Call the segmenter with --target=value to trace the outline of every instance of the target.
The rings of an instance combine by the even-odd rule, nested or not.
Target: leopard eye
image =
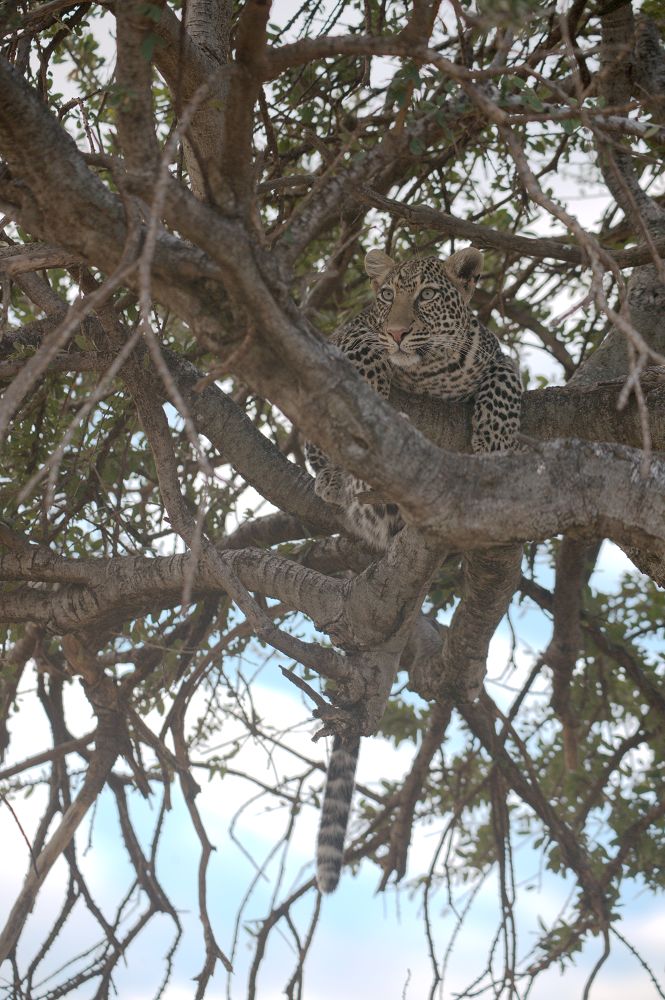
[[[431,301],[438,296],[439,293],[437,289],[430,287],[425,287],[421,292],[419,296],[419,300],[425,302]]]
[[[394,290],[388,287],[380,289],[378,296],[379,300],[385,303],[391,303],[394,299]]]

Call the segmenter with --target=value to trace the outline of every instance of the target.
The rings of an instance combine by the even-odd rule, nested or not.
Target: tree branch
[[[117,28],[117,62],[116,66],[117,84],[122,95],[117,112],[118,134],[127,170],[131,178],[140,176],[142,185],[156,182],[159,159],[159,148],[154,128],[154,119],[152,101],[152,68],[150,60],[146,56],[145,41],[153,30],[154,20],[145,14],[145,4],[134,0],[124,0],[115,5]]]
[[[480,248],[496,249],[536,259],[555,259],[572,264],[588,266],[588,255],[581,248],[565,244],[567,237],[555,238],[540,238],[524,237],[493,229],[487,226],[453,217],[449,214],[431,209],[421,205],[412,206],[384,197],[365,185],[354,186],[354,194],[372,206],[387,211],[415,228],[435,231],[450,236],[468,239]],[[619,267],[629,267],[652,261],[653,252],[649,245],[643,245],[618,252],[604,247],[604,251]],[[660,252],[665,254],[665,237],[655,244]]]
[[[101,672],[92,682],[88,681],[87,694],[98,720],[95,739],[96,748],[91,757],[81,789],[64,813],[60,823],[30,868],[23,885],[0,935],[0,962],[12,955],[25,923],[34,905],[38,891],[55,863],[71,842],[84,817],[99,795],[123,746],[126,736],[123,718],[118,706],[113,682]]]

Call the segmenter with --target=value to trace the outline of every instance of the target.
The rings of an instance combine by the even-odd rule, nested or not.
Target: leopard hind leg
[[[360,537],[371,548],[379,552],[385,552],[391,539],[404,525],[396,504],[371,504],[359,501],[356,495],[367,492],[368,488],[366,484],[354,478],[351,482],[351,493],[347,507],[347,520],[353,533]]]

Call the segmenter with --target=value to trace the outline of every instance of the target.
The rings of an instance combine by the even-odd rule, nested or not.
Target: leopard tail
[[[317,842],[317,882],[321,893],[330,893],[335,890],[340,877],[344,853],[344,843],[354,787],[354,781],[359,749],[359,737],[345,742],[337,735],[334,740],[326,781]]]

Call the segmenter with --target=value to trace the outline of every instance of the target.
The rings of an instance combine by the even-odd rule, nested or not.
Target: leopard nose
[[[386,331],[391,338],[399,345],[404,336],[408,333],[410,328],[402,326],[396,326],[392,327],[387,327]]]

